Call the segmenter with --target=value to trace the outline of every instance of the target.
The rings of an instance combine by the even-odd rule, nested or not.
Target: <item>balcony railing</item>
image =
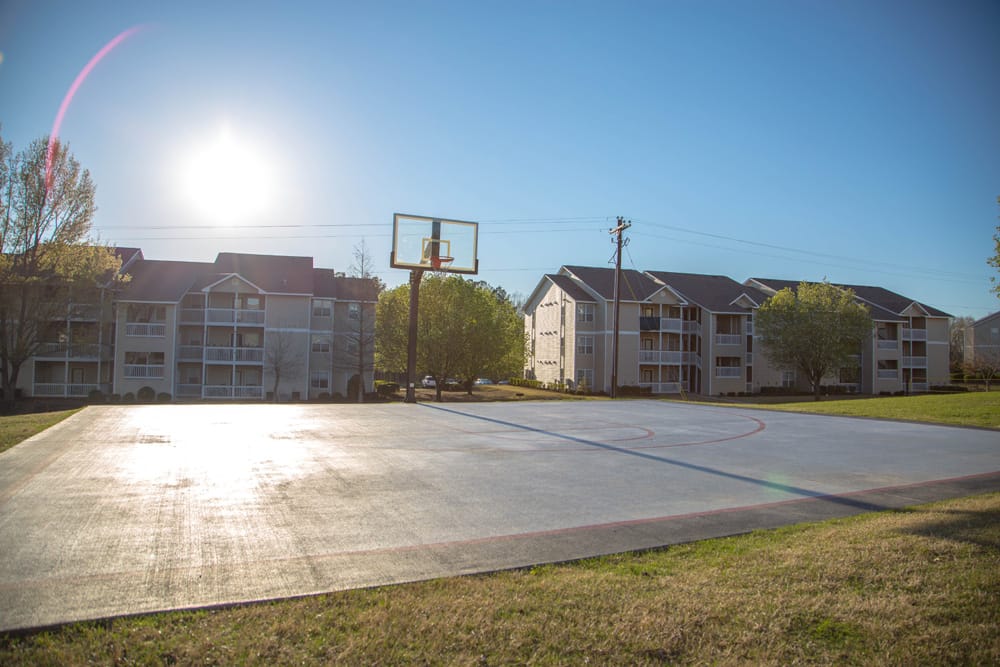
[[[898,380],[899,376],[899,373],[897,369],[879,369],[877,372],[877,376],[879,380]]]
[[[652,394],[676,394],[681,393],[682,390],[687,391],[688,383],[684,382],[649,383],[644,382],[639,382],[639,388],[650,388]]]
[[[41,358],[68,359],[83,360],[109,359],[111,355],[111,346],[92,343],[82,343],[69,345],[65,343],[43,343],[34,356]]]
[[[263,363],[264,349],[259,347],[214,347],[210,346],[205,348],[204,353],[204,362],[219,362],[226,363],[230,362],[245,363]]]
[[[208,324],[228,324],[263,325],[265,321],[265,311],[261,310],[209,308],[204,310]]]
[[[753,321],[746,321],[744,324],[744,331],[745,335],[752,336],[754,332]]]
[[[715,343],[718,345],[738,345],[742,344],[743,337],[738,334],[715,334]]]
[[[898,349],[898,340],[887,340],[879,339],[877,345],[878,349]]]
[[[902,356],[902,364],[904,367],[915,368],[926,368],[927,364],[927,356]]]
[[[745,356],[745,362],[748,366],[753,364],[753,353],[752,353],[747,352]]]
[[[123,377],[128,378],[141,378],[162,379],[164,376],[164,364],[149,365],[135,364],[125,364],[123,368]]]
[[[141,337],[165,337],[165,323],[126,323],[125,328],[125,332],[126,336]]]
[[[922,341],[927,340],[927,329],[913,329],[906,327],[901,327],[902,335],[902,340],[913,340]]]
[[[263,397],[263,388],[260,386],[242,386],[220,385],[204,385],[202,394],[204,398],[222,398],[237,399],[244,398],[259,399]]]
[[[929,383],[925,382],[910,382],[910,391],[919,392],[925,392],[929,391]]]
[[[741,377],[742,369],[739,367],[715,367],[715,376],[718,378],[737,378]]]
[[[696,354],[688,351],[639,350],[639,362],[645,364],[668,364],[675,365],[695,363]]]
[[[647,331],[654,331],[678,333],[682,332],[683,328],[683,321],[678,318],[655,317],[643,316],[640,319],[640,330]]]
[[[178,384],[176,388],[176,396],[179,398],[202,398],[202,384],[184,383],[182,384]]]
[[[84,397],[94,390],[99,390],[105,393],[110,393],[111,389],[111,384],[75,384],[53,383],[34,383],[32,392],[34,396]]]

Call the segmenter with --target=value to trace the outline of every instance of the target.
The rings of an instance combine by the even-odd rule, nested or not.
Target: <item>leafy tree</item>
[[[986,391],[990,391],[992,382],[1000,376],[1000,346],[982,346],[976,348],[971,359],[966,361],[963,366],[965,373],[971,377],[977,377],[984,380]]]
[[[871,332],[871,321],[866,307],[856,302],[853,291],[837,287],[827,283],[803,283],[794,291],[786,287],[763,303],[755,316],[755,330],[761,337],[769,358],[777,367],[802,372],[811,384],[815,400],[820,400],[820,386],[823,378],[848,363],[850,357],[860,352],[861,344]]]
[[[5,397],[13,405],[17,381],[22,365],[38,351],[45,330],[52,322],[65,320],[71,303],[92,303],[98,300],[98,287],[111,287],[120,279],[121,261],[112,248],[95,244],[88,239],[95,209],[95,188],[88,171],[81,168],[66,146],[57,140],[37,139],[24,150],[17,153],[0,137],[0,294],[0,379]]]
[[[523,366],[524,350],[523,325],[513,305],[488,285],[470,281],[454,275],[449,276],[429,275],[422,280],[420,288],[420,306],[418,317],[417,367],[436,378],[436,398],[440,401],[442,388],[449,377],[461,378],[470,392],[474,379],[481,376],[500,376],[516,373]],[[377,314],[377,364],[386,371],[405,372],[408,329],[409,285],[404,285],[383,293],[379,300]]]

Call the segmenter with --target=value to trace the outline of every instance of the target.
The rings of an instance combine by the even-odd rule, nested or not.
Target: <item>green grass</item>
[[[815,401],[778,404],[754,403],[751,399],[741,405],[784,411],[905,420],[953,425],[975,426],[1000,429],[1000,391],[892,397],[880,397],[861,399]]]
[[[48,428],[77,412],[80,408],[69,410],[0,416],[0,452],[7,450],[27,438]]]
[[[656,550],[492,574],[344,592],[219,610],[172,613],[71,625],[59,630],[22,637],[0,637],[0,665],[165,664],[433,664],[648,665],[657,664],[1000,664],[1000,493],[907,509],[766,531]]]

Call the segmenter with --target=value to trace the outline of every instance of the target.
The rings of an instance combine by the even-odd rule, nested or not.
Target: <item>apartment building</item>
[[[964,360],[968,365],[983,362],[1000,365],[1000,310],[975,322],[965,330],[964,349]]]
[[[671,272],[622,270],[620,297],[618,385],[643,387],[655,394],[689,392],[710,395],[759,392],[767,388],[806,389],[805,381],[793,372],[771,366],[754,332],[753,313],[767,298],[785,286],[797,287],[798,282],[749,278],[743,285],[725,276]],[[614,269],[563,265],[557,274],[544,275],[525,305],[525,331],[530,342],[524,375],[545,382],[587,387],[597,391],[610,391],[613,329]],[[947,314],[879,287],[849,286],[869,308],[873,319],[872,337],[858,353],[857,362],[831,376],[825,384],[842,386],[849,391],[869,393],[928,390],[929,385],[948,382]]]
[[[365,343],[372,334],[377,288],[372,281],[344,277],[328,269],[314,268],[312,257],[220,253],[213,262],[146,260],[137,248],[122,269],[132,278],[118,294],[104,294],[100,302],[78,310],[94,317],[83,321],[75,311],[67,329],[75,342],[98,338],[100,355],[94,360],[79,358],[80,349],[71,345],[62,366],[49,357],[37,356],[29,362],[20,382],[22,393],[29,396],[85,396],[93,389],[125,396],[146,387],[177,400],[206,399],[297,400],[372,389],[373,346]],[[43,344],[43,351],[63,341],[54,339]],[[54,336],[58,326],[45,336]]]
[[[949,314],[917,301],[881,287],[843,284],[839,286],[853,290],[857,300],[868,308],[872,323],[872,334],[859,351],[856,364],[840,369],[826,384],[844,386],[859,393],[872,394],[927,391],[931,385],[947,384],[950,378],[949,361]],[[750,277],[745,284],[758,288],[769,296],[785,288],[795,289],[800,281],[792,281]]]

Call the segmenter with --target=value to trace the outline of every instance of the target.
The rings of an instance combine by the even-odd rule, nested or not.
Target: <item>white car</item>
[[[436,388],[436,379],[432,376],[426,376],[421,380],[421,384],[423,388]]]
[[[475,380],[475,384],[480,385],[491,385],[493,384],[492,380],[491,380],[487,378],[479,378]]]

